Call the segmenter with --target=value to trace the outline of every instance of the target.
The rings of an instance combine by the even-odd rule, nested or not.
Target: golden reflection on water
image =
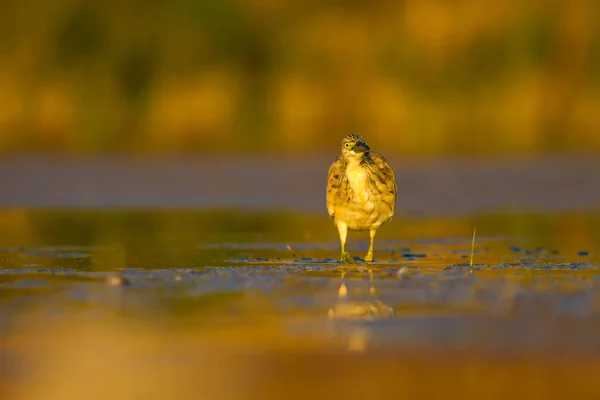
[[[547,215],[515,214],[453,218],[399,218],[380,232],[375,264],[344,266],[336,262],[339,243],[329,220],[317,215],[174,211],[120,212],[13,211],[0,212],[0,323],[3,327],[0,349],[0,391],[15,399],[171,397],[208,399],[340,397],[344,398],[503,397],[553,398],[600,392],[593,373],[599,365],[600,333],[600,217],[583,213]],[[366,238],[348,243],[353,253],[359,257],[368,245]],[[473,227],[478,228],[472,269],[469,265]]]

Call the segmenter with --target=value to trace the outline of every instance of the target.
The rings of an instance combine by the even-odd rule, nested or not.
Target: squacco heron
[[[364,261],[373,262],[373,254],[374,240],[377,229],[383,224],[390,221],[393,217],[397,195],[396,181],[394,172],[382,155],[371,150],[361,135],[351,133],[342,140],[341,154],[332,164],[329,169],[327,187],[327,207],[329,215],[333,220],[338,230],[341,244],[341,261],[347,263],[354,263],[353,259],[345,249],[347,234],[348,230],[355,231],[361,231],[368,230],[370,234],[370,246]]]

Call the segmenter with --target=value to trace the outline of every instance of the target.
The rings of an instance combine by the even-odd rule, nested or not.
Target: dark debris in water
[[[405,253],[401,255],[403,256],[401,257],[406,258],[413,258],[411,259],[420,258],[424,258],[428,256],[426,254],[412,253]]]

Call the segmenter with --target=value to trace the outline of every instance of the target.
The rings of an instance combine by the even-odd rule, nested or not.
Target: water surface
[[[548,398],[598,393],[595,376],[600,358],[600,215],[597,208],[596,188],[574,163],[565,171],[548,161],[562,172],[552,181],[534,168],[524,178],[513,165],[497,170],[491,197],[473,168],[446,165],[446,179],[434,178],[422,191],[410,187],[411,171],[401,173],[404,191],[395,220],[378,231],[374,264],[361,262],[369,246],[366,234],[352,233],[347,247],[358,263],[350,266],[338,263],[339,244],[334,226],[326,215],[316,173],[294,193],[273,170],[264,173],[275,179],[256,183],[263,188],[240,198],[235,189],[216,185],[212,196],[202,197],[202,186],[186,189],[188,182],[162,177],[173,184],[152,186],[127,176],[118,184],[130,189],[96,196],[100,188],[116,190],[110,173],[94,163],[87,172],[101,177],[87,193],[82,186],[46,181],[43,192],[21,182],[1,194],[0,231],[0,389],[14,398],[128,398],[147,395],[197,398],[199,390],[208,398],[307,398],[317,391],[328,397],[371,398],[443,396],[450,390],[455,396],[501,398],[511,397]],[[75,181],[84,168],[67,168],[64,176]],[[261,175],[259,166],[247,167],[246,180]],[[502,193],[509,208],[496,207],[495,193]],[[297,165],[279,172],[293,176],[303,170]],[[155,193],[162,190],[165,207],[157,207]],[[457,177],[469,170],[472,187]],[[200,199],[206,203],[188,204],[181,199]],[[475,248],[471,249],[472,233],[476,227]]]

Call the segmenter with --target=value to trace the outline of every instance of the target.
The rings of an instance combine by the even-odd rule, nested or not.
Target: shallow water
[[[56,316],[67,315],[74,309],[84,313],[115,312],[134,318],[147,318],[181,327],[208,326],[212,329],[239,324],[241,337],[246,322],[274,318],[286,326],[279,334],[300,341],[306,335],[326,338],[332,327],[346,331],[362,320],[368,335],[362,349],[376,348],[446,346],[450,348],[472,346],[496,349],[600,350],[600,336],[592,329],[600,315],[600,217],[578,213],[545,215],[491,215],[444,219],[404,218],[383,227],[376,239],[376,260],[371,266],[361,262],[368,244],[365,234],[353,233],[348,245],[358,264],[345,266],[337,261],[339,249],[335,229],[327,218],[317,215],[174,211],[135,212],[7,211],[0,213],[3,224],[0,230],[0,307],[3,327],[11,326],[13,316],[30,309]],[[472,267],[470,261],[472,228],[477,228]],[[560,340],[575,335],[578,340]]]
[[[547,186],[527,185],[519,173],[507,174],[499,171],[494,191],[504,192],[529,186],[510,195],[519,209],[490,211],[494,204],[477,185],[468,189],[473,195],[447,185],[433,196],[406,194],[393,221],[378,231],[374,264],[362,263],[369,242],[366,233],[351,233],[347,247],[358,263],[340,265],[337,232],[321,207],[321,186],[306,193],[307,207],[296,205],[294,192],[265,186],[261,196],[234,200],[247,207],[225,210],[208,203],[195,210],[175,209],[184,181],[163,196],[168,210],[140,203],[145,190],[115,193],[115,204],[97,203],[91,212],[84,192],[63,192],[60,181],[55,192],[35,198],[23,182],[0,196],[5,207],[20,203],[45,208],[5,208],[0,213],[0,396],[5,392],[12,398],[98,398],[165,397],[196,398],[199,390],[208,398],[313,398],[315,391],[329,397],[370,398],[446,396],[499,398],[514,397],[547,398],[600,393],[595,377],[600,363],[600,212],[589,205],[598,204],[589,180],[565,178],[551,183],[573,190],[552,192]],[[252,204],[269,208],[270,201],[282,204],[292,212],[257,211]],[[217,188],[214,203],[232,197]],[[475,247],[471,266],[471,239],[476,227]],[[445,189],[454,196],[444,204],[441,198]]]

